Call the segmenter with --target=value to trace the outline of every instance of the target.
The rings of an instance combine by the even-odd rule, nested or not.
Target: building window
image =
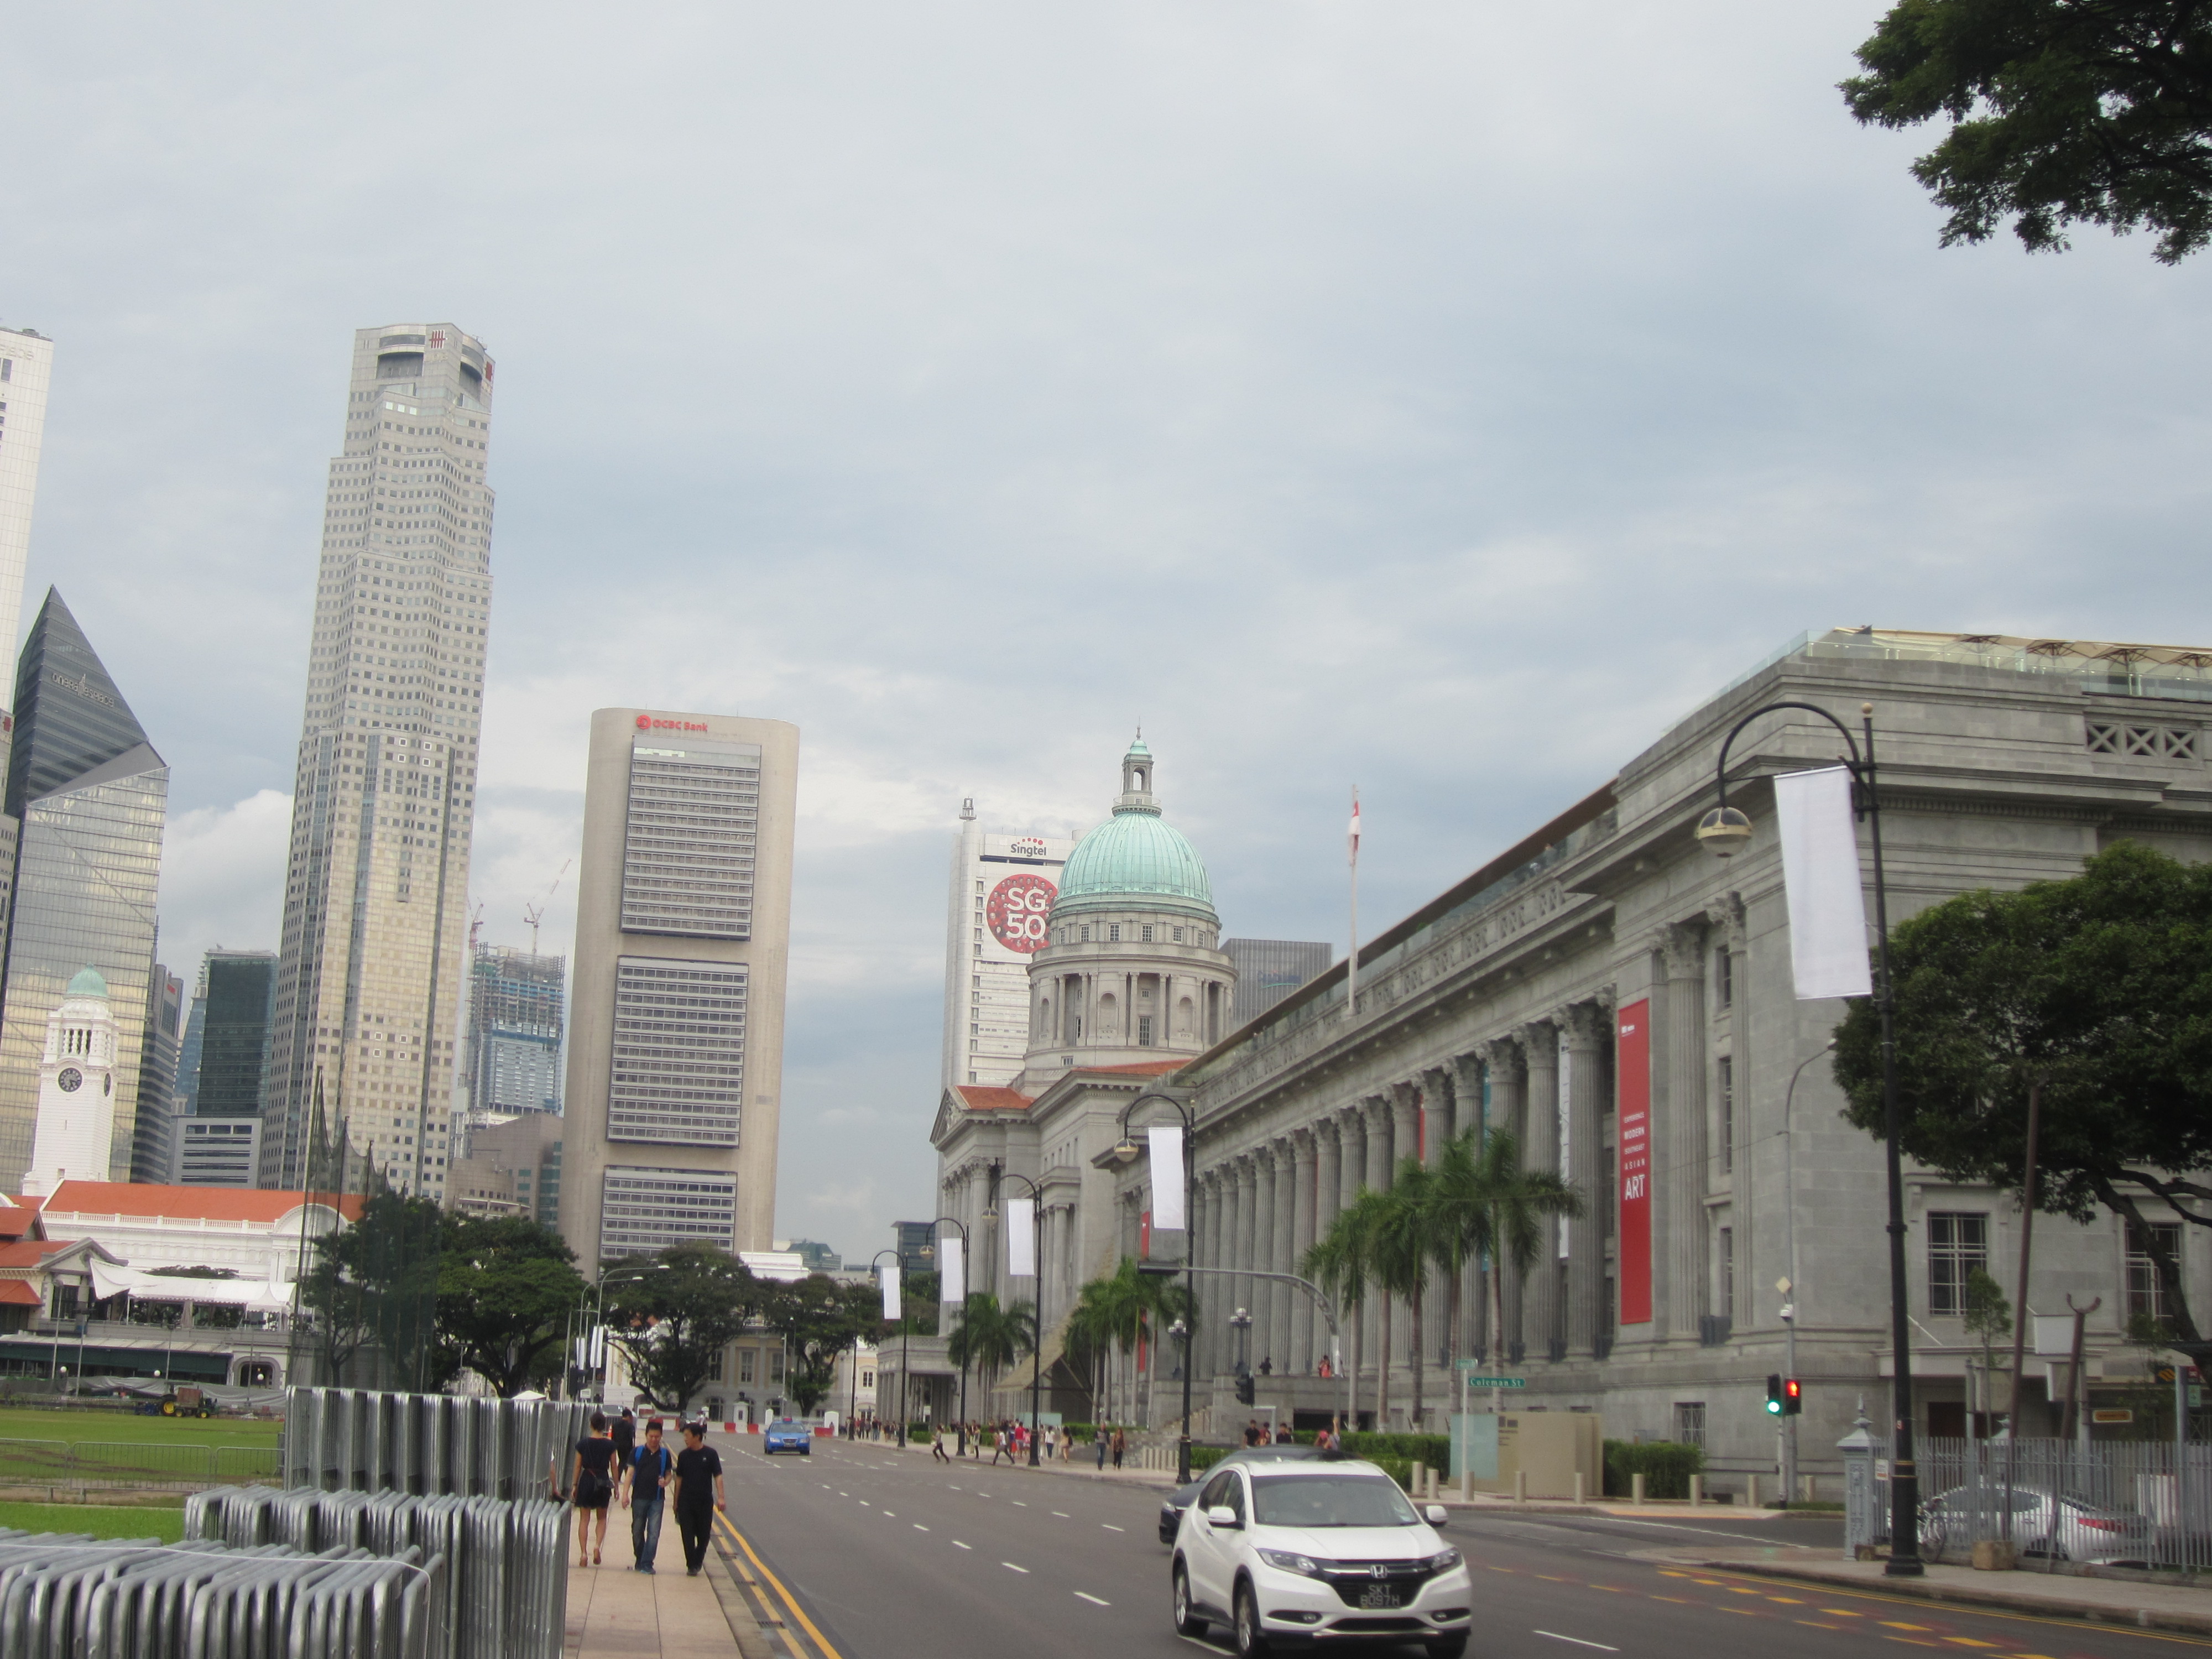
[[[1091,942],[1091,936],[1090,925],[1085,924],[1080,927],[1079,933],[1079,942]]]
[[[1147,1014],[1139,1014],[1137,1018],[1138,1046],[1153,1046],[1154,1017]]]
[[[1704,1402],[1677,1402],[1674,1407],[1675,1440],[1681,1443],[1702,1447],[1705,1444],[1705,1407]]]
[[[1717,1096],[1719,1119],[1718,1130],[1719,1146],[1717,1157],[1722,1174],[1732,1173],[1735,1133],[1733,1060],[1731,1056],[1721,1056],[1717,1062]]]
[[[756,1381],[756,1352],[750,1348],[741,1348],[738,1352],[738,1381],[741,1383],[750,1383]]]
[[[2126,1304],[2129,1317],[2144,1316],[2161,1320],[2169,1314],[2165,1289],[2148,1250],[2145,1248],[2144,1232],[2149,1232],[2170,1256],[2178,1256],[2182,1248],[2181,1226],[2177,1223],[2151,1223],[2143,1227],[2130,1221],[2125,1227],[2126,1253]]]
[[[1141,929],[1140,938],[1142,942],[1153,942],[1155,938],[1155,928],[1153,925],[1144,925]]]
[[[1735,1270],[1734,1259],[1732,1227],[1723,1227],[1718,1230],[1718,1305],[1723,1314],[1732,1316],[1735,1293]]]
[[[769,1367],[768,1380],[772,1382],[785,1380],[785,1356],[782,1349],[779,1347],[768,1352]]]
[[[1108,942],[1120,942],[1121,935],[1121,928],[1120,924],[1109,924],[1108,929]]]
[[[1184,942],[1185,929],[1179,927],[1171,929],[1172,942],[1180,943]]]
[[[1965,1310],[1966,1281],[1973,1272],[1986,1269],[1988,1256],[1988,1216],[1984,1213],[1955,1212],[1930,1212],[1927,1218],[1929,1272],[1929,1304],[1931,1314],[1958,1315]]]
[[[1724,1009],[1733,1006],[1733,953],[1723,945],[1716,951],[1716,995],[1717,1006]]]

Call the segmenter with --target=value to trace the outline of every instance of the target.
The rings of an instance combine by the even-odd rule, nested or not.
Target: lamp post
[[[1849,751],[1844,762],[1855,781],[1855,808],[1869,825],[1875,906],[1876,957],[1873,989],[1878,1019],[1883,1092],[1893,1359],[1893,1420],[1891,1462],[1892,1552],[1884,1571],[1893,1577],[1924,1576],[1917,1537],[1918,1501],[1912,1425],[1913,1407],[1899,1124],[1885,875],[1871,702],[1861,703],[1862,729],[1856,736],[1836,714],[1811,703],[1784,700],[1752,710],[1735,723],[1722,743],[1717,765],[1717,806],[1700,819],[1694,837],[1718,857],[1727,858],[1750,843],[1754,830],[1747,814],[1727,805],[1729,751],[1737,737],[1754,720],[1770,713],[1795,709],[1826,720],[1843,736]]]
[[[645,1273],[669,1271],[669,1263],[628,1264],[616,1262],[604,1265],[589,1295],[593,1303],[592,1330],[604,1331],[605,1296],[607,1285],[627,1277],[641,1278]],[[605,1342],[603,1337],[600,1343],[600,1362],[588,1367],[596,1392],[593,1399],[604,1403],[604,1379],[598,1375],[604,1367]],[[675,1409],[680,1413],[685,1402],[678,1401]]]
[[[1779,1313],[1785,1324],[1785,1369],[1790,1376],[1796,1376],[1796,1356],[1797,1303],[1802,1292],[1799,1284],[1794,1220],[1794,1091],[1806,1068],[1832,1053],[1837,1044],[1832,1037],[1821,1048],[1799,1063],[1793,1073],[1785,1093],[1784,1138],[1785,1159],[1785,1250],[1786,1274],[1778,1288],[1786,1299]],[[1787,1416],[1784,1425],[1782,1508],[1787,1511],[1795,1496],[1798,1476],[1798,1414],[1793,1412]]]
[[[908,1320],[904,1313],[904,1285],[902,1277],[900,1286],[900,1313],[899,1321],[902,1340],[900,1408],[896,1443],[902,1448],[906,1447],[910,1388],[908,1364]],[[877,1267],[886,1255],[891,1257],[895,1265],[900,1263],[899,1253],[894,1249],[878,1250],[872,1260],[872,1269]]]
[[[951,1224],[958,1230],[963,1242],[963,1292],[959,1312],[963,1320],[966,1300],[965,1276],[973,1270],[972,1251],[969,1248],[969,1233],[966,1224],[953,1217],[939,1216],[934,1224]],[[956,1455],[964,1458],[965,1453],[967,1364],[961,1366],[958,1419],[956,1427]],[[940,1266],[940,1309],[942,1305],[942,1284]]]
[[[1018,1180],[1028,1189],[1031,1200],[1032,1230],[1033,1301],[1031,1419],[1029,1462],[1033,1468],[1041,1464],[1040,1411],[1041,1354],[1042,1334],[1042,1283],[1041,1188],[1030,1178],[1000,1167],[998,1172],[1001,1180]],[[998,1217],[995,1205],[985,1212],[986,1224],[994,1224]]]
[[[1158,1090],[1140,1093],[1121,1111],[1120,1123],[1121,1138],[1114,1154],[1125,1165],[1134,1161],[1139,1151],[1129,1137],[1129,1120],[1139,1107],[1153,1099],[1164,1103],[1178,1113],[1183,1133],[1184,1229],[1185,1234],[1184,1274],[1188,1316],[1194,1325],[1196,1311],[1194,1281],[1196,1231],[1194,1211],[1194,1112],[1183,1100]],[[1191,1479],[1192,1363],[1190,1349],[1187,1345],[1182,1370],[1182,1424],[1178,1443],[1178,1485],[1188,1484]]]

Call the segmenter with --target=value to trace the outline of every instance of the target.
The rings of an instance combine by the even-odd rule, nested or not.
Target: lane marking
[[[1933,1627],[1919,1624],[1887,1620],[1878,1621],[1888,1628],[1917,1632],[1929,1632]]]
[[[896,1518],[894,1512],[881,1510],[880,1513],[886,1518]]]
[[[1109,1523],[1101,1523],[1104,1529],[1122,1532],[1127,1529]]]
[[[1019,1574],[1028,1575],[1030,1570],[1012,1563],[1002,1561],[1001,1565]]]
[[[1533,1633],[1553,1639],[1609,1652],[1618,1652],[1621,1650],[1617,1647],[1542,1630],[1534,1630]]]
[[[2212,1642],[2202,1638],[2173,1634],[2100,1620],[2003,1612],[1977,1607],[1966,1613],[1967,1617],[2062,1627],[2077,1631],[2087,1628],[2137,1639],[2203,1648],[2212,1647]],[[1925,1597],[1883,1594],[1870,1590],[1844,1589],[1826,1584],[1801,1586],[1919,1610],[1928,1604]],[[1822,1607],[1818,1610],[1842,1617],[1862,1618],[1865,1615],[1845,1609]],[[1771,1580],[1796,1583],[1783,1571],[1771,1575]],[[1887,1637],[1887,1640],[1905,1642],[1912,1638]]]
[[[1802,1626],[1834,1632],[1845,1631],[1848,1627],[1818,1621],[1804,1620],[1792,1621]]]
[[[1066,1512],[1053,1511],[1051,1513],[1055,1518],[1072,1518]]]
[[[808,1634],[825,1659],[843,1659],[837,1650],[827,1641],[790,1592],[766,1565],[745,1538],[725,1516],[718,1513],[716,1518],[737,1541],[754,1566],[775,1590]]]
[[[931,1529],[921,1523],[912,1523],[914,1529],[927,1532]]]
[[[1026,1504],[1021,1500],[1010,1500],[1013,1506],[1019,1507],[1027,1507]]]
[[[972,1550],[972,1546],[954,1539],[954,1546],[963,1550]]]
[[[1085,1592],[1073,1592],[1076,1597],[1102,1607],[1109,1607],[1111,1603],[1103,1599]]]

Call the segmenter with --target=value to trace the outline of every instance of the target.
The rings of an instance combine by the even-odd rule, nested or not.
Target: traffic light
[[[1236,1384],[1236,1397],[1240,1403],[1249,1405],[1255,1403],[1256,1395],[1256,1381],[1249,1374],[1237,1378]]]
[[[1784,1415],[1797,1415],[1802,1413],[1802,1388],[1801,1381],[1794,1377],[1784,1379],[1782,1411]]]
[[[1770,1374],[1767,1379],[1767,1395],[1765,1409],[1769,1415],[1781,1416],[1785,1412],[1784,1379],[1779,1374]]]

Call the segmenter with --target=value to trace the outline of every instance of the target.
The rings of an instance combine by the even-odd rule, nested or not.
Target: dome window
[[[1090,925],[1085,924],[1080,927],[1080,942],[1087,943],[1091,941],[1091,932]]]
[[[1108,927],[1108,942],[1120,942],[1121,936],[1121,927],[1120,924],[1109,924]]]
[[[1155,936],[1155,928],[1153,925],[1144,925],[1141,929],[1141,942],[1153,942]]]
[[[1179,944],[1184,942],[1185,929],[1180,927],[1172,928],[1172,941]]]

